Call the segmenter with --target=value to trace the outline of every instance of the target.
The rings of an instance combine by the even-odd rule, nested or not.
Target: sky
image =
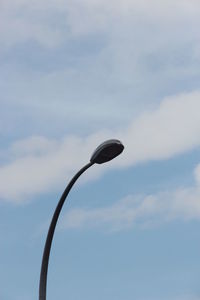
[[[100,300],[200,300],[200,79],[200,0],[109,0],[0,0],[0,9],[0,174],[0,300],[33,300],[38,298],[39,275],[43,249],[50,220],[59,198],[70,179],[83,165],[88,163],[93,152],[100,143],[111,138],[120,139],[125,147],[124,152],[113,161],[102,165],[95,165],[82,175],[71,192],[61,214],[54,237],[49,265],[47,299]]]

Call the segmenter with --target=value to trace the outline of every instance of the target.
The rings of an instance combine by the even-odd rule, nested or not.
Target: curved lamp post
[[[112,139],[104,142],[95,150],[91,158],[89,163],[87,164],[81,169],[77,173],[71,180],[64,191],[58,203],[51,221],[48,232],[44,249],[41,267],[40,279],[39,290],[39,300],[46,300],[46,294],[47,278],[48,266],[50,251],[54,233],[58,218],[66,198],[75,182],[80,176],[84,172],[95,163],[100,164],[104,163],[111,160],[117,156],[123,151],[124,147],[120,141]]]

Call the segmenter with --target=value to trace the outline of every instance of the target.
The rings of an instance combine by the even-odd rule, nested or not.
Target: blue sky
[[[71,193],[61,215],[53,243],[49,269],[48,286],[48,299],[145,300],[200,300],[200,233],[200,88],[200,46],[199,27],[200,4],[198,0],[161,0],[119,0],[115,1],[95,0],[2,0],[0,12],[0,86],[1,90],[0,129],[1,140],[0,151],[0,299],[5,300],[37,300],[41,258],[49,222],[58,200],[68,181],[89,160],[94,148],[108,138],[118,138],[124,143],[125,149],[122,155],[108,164],[95,166],[82,176]]]

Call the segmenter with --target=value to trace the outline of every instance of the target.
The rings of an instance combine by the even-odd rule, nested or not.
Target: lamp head
[[[123,144],[118,140],[114,139],[111,139],[104,142],[98,146],[92,155],[90,162],[93,163],[101,164],[111,160],[121,154],[124,148]]]

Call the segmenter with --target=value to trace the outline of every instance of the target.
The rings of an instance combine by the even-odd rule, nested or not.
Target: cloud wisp
[[[31,137],[14,143],[10,148],[5,150],[8,160],[0,168],[0,199],[15,202],[23,202],[27,197],[29,198],[39,193],[45,193],[58,187],[78,169],[89,160],[91,154],[98,144],[107,139],[112,138],[117,138],[121,139],[125,146],[124,154],[108,164],[107,168],[95,168],[85,176],[91,179],[103,172],[103,169],[130,167],[142,162],[157,160],[167,159],[184,152],[191,150],[200,145],[200,120],[199,116],[200,106],[200,92],[192,92],[194,93],[182,94],[164,99],[159,107],[153,111],[146,112],[131,122],[129,127],[120,131],[104,131],[95,133],[84,138],[73,136],[67,136],[60,140],[53,140],[42,137]]]
[[[195,169],[196,183],[195,187],[183,188],[177,188],[176,190],[172,191],[161,192],[156,194],[143,196],[139,195],[129,196],[116,202],[110,206],[102,208],[89,209],[75,208],[70,210],[65,216],[60,227],[63,229],[105,228],[109,232],[125,230],[131,229],[135,227],[138,227],[143,229],[159,225],[164,222],[176,220],[188,221],[189,220],[200,220],[200,164],[199,166]]]

